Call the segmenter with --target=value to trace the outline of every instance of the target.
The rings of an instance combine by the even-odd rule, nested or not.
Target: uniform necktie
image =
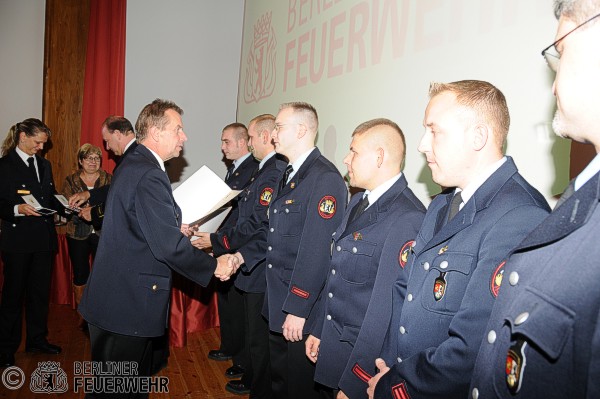
[[[366,210],[369,205],[368,195],[364,195],[363,197],[352,210],[352,212],[349,218],[349,220],[348,224],[352,223],[355,220]]]
[[[293,171],[293,167],[292,165],[288,165],[285,170],[283,176],[283,177],[280,183],[280,191],[286,186],[290,175]]]
[[[450,210],[448,216],[448,222],[452,220],[457,213],[459,212],[460,206],[462,202],[461,192],[457,192],[454,196],[451,202],[450,206]]]
[[[575,185],[575,179],[572,179],[567,187],[559,199],[554,208],[555,209],[556,209],[561,205],[568,200],[568,199],[575,191],[574,187]]]
[[[228,167],[227,173],[225,179],[225,181],[228,181],[231,177],[233,173],[235,166],[233,163]]]
[[[33,174],[38,182],[39,184],[39,179],[34,163],[34,159],[33,157],[29,157],[27,160],[29,169]]]

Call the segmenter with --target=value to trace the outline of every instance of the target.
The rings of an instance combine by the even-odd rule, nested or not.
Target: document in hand
[[[177,187],[173,192],[174,197],[182,212],[182,219],[183,223],[193,226],[198,226],[198,231],[209,232],[211,233],[216,231],[231,209],[229,202],[239,194],[240,190],[231,190],[229,186],[207,166],[203,166]]]
[[[42,207],[42,206],[33,195],[29,194],[30,195],[23,195],[22,197],[25,201],[28,204],[34,207],[39,214],[48,216],[53,214],[57,212],[56,211],[52,209]]]

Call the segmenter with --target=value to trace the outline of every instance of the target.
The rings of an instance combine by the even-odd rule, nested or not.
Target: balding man
[[[289,399],[307,399],[320,397],[313,381],[315,369],[305,356],[304,342],[317,316],[313,310],[327,277],[330,254],[331,235],[340,223],[347,203],[347,189],[339,172],[334,165],[325,158],[315,146],[318,124],[317,111],[308,103],[296,102],[281,105],[272,135],[276,151],[288,158],[289,162],[279,184],[269,209],[269,229],[267,239],[266,268],[267,293],[265,313],[268,317],[270,333],[271,378],[274,398]]]
[[[430,100],[425,112],[424,123],[425,131],[418,148],[425,156],[435,182],[449,189],[435,198],[430,205],[412,250],[409,280],[397,279],[388,306],[392,316],[390,322],[381,324],[388,335],[381,355],[386,361],[379,359],[376,364],[381,371],[369,384],[370,395],[379,398],[465,398],[481,338],[498,291],[498,278],[504,261],[521,240],[547,215],[549,208],[542,195],[521,177],[512,159],[502,154],[511,120],[503,93],[488,82],[468,80],[443,84],[432,84],[429,91]]]
[[[382,321],[377,312],[372,312],[365,321],[365,315],[371,303],[375,303],[377,298],[391,298],[392,285],[400,273],[407,274],[406,262],[425,213],[425,208],[409,188],[405,177],[401,172],[405,157],[405,141],[403,133],[397,124],[387,119],[375,119],[360,124],[354,131],[349,153],[344,160],[347,167],[351,186],[365,190],[354,195],[342,222],[333,235],[333,247],[329,278],[321,298],[321,311],[315,327],[306,342],[306,355],[316,364],[315,381],[338,391],[337,398],[356,398],[364,396],[367,388],[367,375],[372,369],[373,359],[379,355],[379,351],[373,351],[374,343],[382,343],[384,338],[372,335],[369,326]]]

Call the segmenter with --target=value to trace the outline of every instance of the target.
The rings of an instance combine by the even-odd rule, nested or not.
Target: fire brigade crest
[[[38,393],[63,393],[67,391],[68,387],[67,376],[64,370],[60,369],[60,362],[46,361],[48,362],[39,362],[37,367],[31,375],[30,388],[31,392]]]
[[[254,34],[252,43],[249,50],[246,62],[244,93],[244,101],[247,103],[257,102],[263,98],[269,97],[274,91],[276,79],[276,48],[277,42],[274,29],[271,24],[272,12],[269,12],[262,15],[254,25]]]

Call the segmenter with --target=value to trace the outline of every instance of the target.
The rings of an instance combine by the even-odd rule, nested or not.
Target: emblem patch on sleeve
[[[266,187],[265,187],[261,193],[259,199],[259,203],[264,206],[268,206],[270,203],[272,198],[273,190],[272,188]]]
[[[320,216],[325,219],[330,219],[335,215],[336,211],[336,199],[332,196],[324,196],[319,202],[318,207],[318,211]]]
[[[490,289],[493,296],[496,297],[498,296],[499,290],[502,283],[504,271],[504,266],[506,262],[507,261],[503,261],[497,267],[492,275],[490,285]]]
[[[399,253],[399,265],[403,268],[404,268],[408,260],[408,258],[413,247],[415,243],[415,240],[410,240],[403,245]]]
[[[366,383],[368,383],[372,376],[368,373],[357,363],[352,367],[352,372],[360,379]]]

